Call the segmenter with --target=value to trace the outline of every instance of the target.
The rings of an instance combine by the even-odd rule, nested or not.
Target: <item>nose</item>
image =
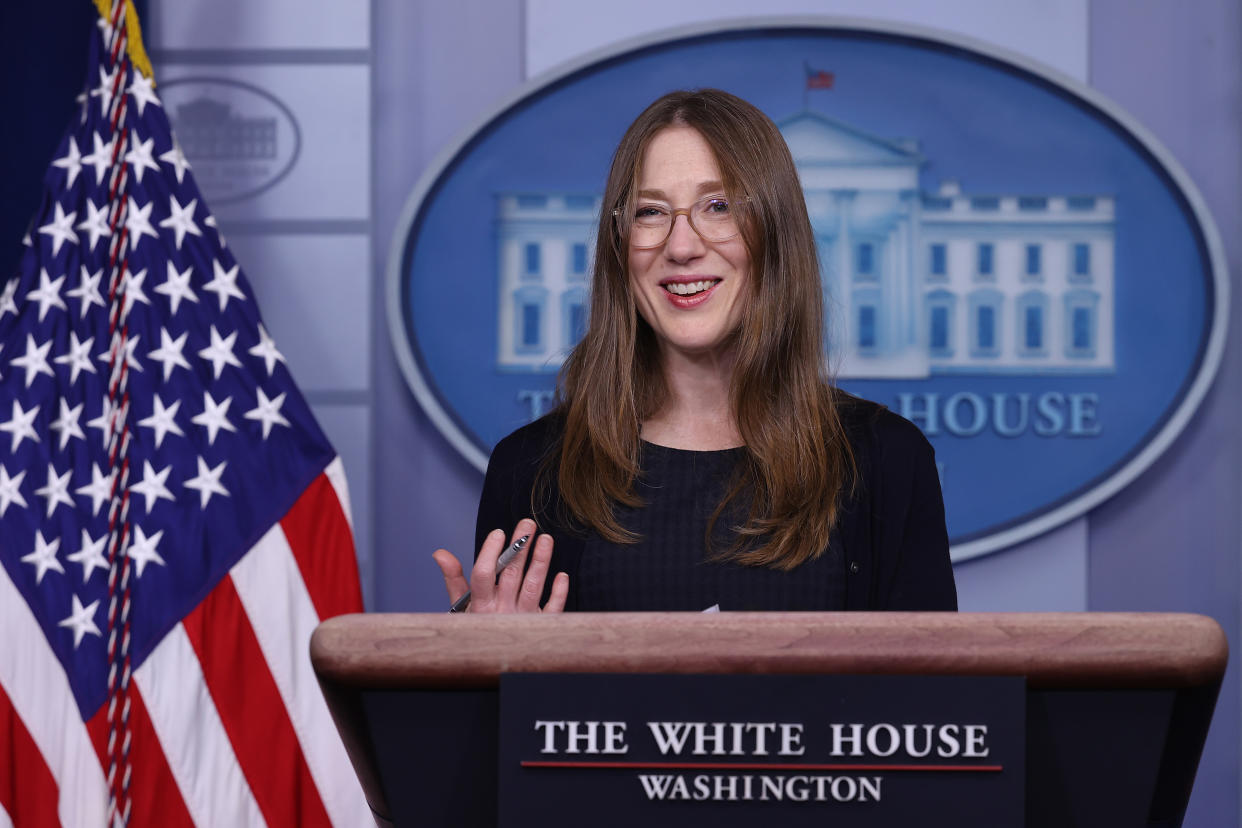
[[[688,215],[683,213],[674,216],[673,223],[665,247],[666,254],[670,259],[680,262],[688,261],[703,254],[705,246],[703,240],[691,225]]]

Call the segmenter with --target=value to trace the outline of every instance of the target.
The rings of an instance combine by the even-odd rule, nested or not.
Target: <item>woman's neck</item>
[[[725,353],[700,354],[663,353],[661,360],[667,393],[664,405],[642,424],[642,436],[645,441],[672,448],[703,451],[733,448],[744,444],[737,426],[731,402],[731,386],[734,355],[731,349]]]

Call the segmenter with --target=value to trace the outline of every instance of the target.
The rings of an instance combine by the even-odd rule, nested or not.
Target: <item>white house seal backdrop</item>
[[[585,327],[594,229],[609,157],[627,124],[669,85],[724,88],[755,103],[779,124],[798,166],[817,240],[829,317],[829,362],[842,387],[889,406],[919,425],[936,447],[956,561],[1011,545],[1078,516],[1132,480],[1175,438],[1206,391],[1221,357],[1228,298],[1220,240],[1193,186],[1165,150],[1123,111],[1076,82],[1014,56],[917,32],[871,24],[820,25],[725,25],[648,41],[549,73],[521,90],[435,164],[412,193],[389,263],[389,312],[397,356],[417,398],[448,440],[480,469],[498,438],[549,409],[558,365]]]

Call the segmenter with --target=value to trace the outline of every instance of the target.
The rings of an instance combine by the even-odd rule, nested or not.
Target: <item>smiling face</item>
[[[723,357],[744,313],[751,261],[741,234],[722,242],[707,242],[692,228],[686,215],[675,215],[671,233],[663,245],[648,249],[628,248],[628,279],[638,310],[655,333],[664,359],[676,354]],[[664,128],[652,138],[643,155],[635,199],[636,216],[647,204],[668,211],[685,209],[706,196],[725,194],[720,170],[710,146],[697,130],[682,125]]]

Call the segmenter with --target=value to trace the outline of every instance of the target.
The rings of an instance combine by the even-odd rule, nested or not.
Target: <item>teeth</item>
[[[671,283],[664,285],[665,290],[678,295],[685,296],[690,295],[704,291],[712,287],[716,282],[716,280],[703,280],[699,281],[686,283]]]

